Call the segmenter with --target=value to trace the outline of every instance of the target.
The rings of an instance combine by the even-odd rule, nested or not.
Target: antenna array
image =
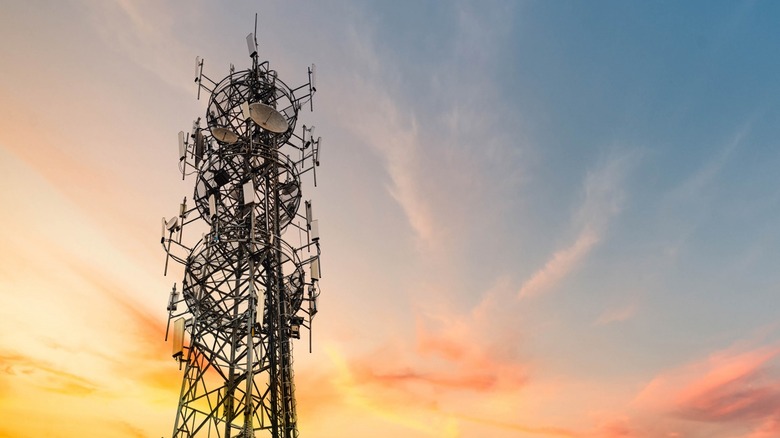
[[[180,292],[174,283],[168,305],[168,328],[173,320],[173,356],[184,371],[173,437],[253,437],[259,435],[290,438],[298,436],[293,377],[291,340],[300,338],[302,328],[308,329],[310,350],[312,317],[317,313],[318,283],[321,271],[318,222],[312,216],[311,201],[305,201],[304,213],[299,213],[302,198],[301,175],[312,172],[315,187],[321,139],[312,137],[313,127],[304,127],[296,134],[299,112],[306,103],[313,110],[312,98],[316,90],[314,64],[308,70],[308,83],[291,90],[265,62],[259,62],[255,34],[249,34],[246,39],[253,66],[237,73],[231,64],[229,76],[215,82],[203,74],[204,60],[196,58],[196,81],[199,99],[202,90],[209,94],[204,127],[200,117],[194,121],[191,133],[178,132],[179,166],[182,177],[193,176],[196,182],[191,207],[184,198],[175,217],[163,219],[161,243],[166,253],[165,274],[171,259],[185,266]],[[183,239],[184,227],[196,221],[207,226],[209,230],[190,246]],[[286,232],[296,228],[306,241],[294,246],[284,239]]]

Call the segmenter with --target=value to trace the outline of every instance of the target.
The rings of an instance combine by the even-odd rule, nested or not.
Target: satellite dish
[[[166,224],[166,228],[170,231],[173,232],[179,228],[179,224],[178,217],[175,216],[169,220]]]
[[[251,119],[261,127],[266,130],[275,133],[283,133],[287,131],[289,127],[287,122],[281,113],[272,107],[262,103],[253,103],[249,105],[249,111]]]
[[[237,142],[239,138],[237,134],[230,130],[226,128],[219,127],[211,128],[211,132],[214,138],[219,141],[224,143],[231,144]]]

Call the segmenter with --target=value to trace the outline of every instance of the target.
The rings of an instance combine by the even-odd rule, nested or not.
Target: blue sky
[[[304,187],[320,219],[323,250],[322,298],[312,355],[298,345],[295,362],[302,436],[344,436],[347,421],[354,436],[538,437],[772,437],[780,433],[780,269],[780,150],[777,146],[780,109],[779,6],[772,2],[326,2],[176,2],[75,0],[58,2],[4,2],[0,19],[0,202],[11,206],[0,217],[7,234],[1,238],[0,329],[13,335],[0,341],[0,435],[77,434],[82,424],[104,424],[120,436],[160,436],[171,430],[180,376],[162,341],[167,293],[180,271],[162,277],[163,254],[158,247],[159,216],[169,216],[194,183],[176,177],[176,134],[204,112],[205,100],[196,101],[192,73],[196,54],[205,58],[204,72],[215,80],[247,63],[244,40],[258,11],[261,54],[290,86],[303,83],[310,62],[319,67],[315,111],[301,119],[324,137],[318,188]],[[49,400],[55,426],[29,425],[35,413],[24,398]]]

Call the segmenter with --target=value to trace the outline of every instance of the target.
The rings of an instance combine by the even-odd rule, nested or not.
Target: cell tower
[[[311,171],[315,187],[321,140],[312,136],[313,128],[304,126],[296,133],[297,116],[305,104],[312,111],[312,97],[316,90],[314,64],[308,70],[308,83],[291,90],[264,61],[259,62],[255,32],[246,36],[252,68],[236,72],[231,64],[229,75],[216,83],[203,74],[203,60],[196,58],[196,80],[199,100],[202,89],[209,93],[204,128],[198,117],[189,135],[179,131],[179,166],[182,176],[195,175],[193,207],[188,209],[186,196],[177,215],[168,220],[163,218],[161,242],[166,252],[165,274],[171,258],[185,267],[180,292],[174,283],[168,306],[168,328],[173,321],[173,356],[184,371],[172,437],[298,437],[291,339],[300,339],[301,328],[308,329],[311,350],[311,319],[317,312],[318,283],[320,272],[318,222],[312,218],[311,201],[305,201],[301,211],[301,176]],[[201,237],[190,246],[183,242],[183,228],[192,223],[200,224]],[[300,243],[294,244],[282,237],[293,237]]]

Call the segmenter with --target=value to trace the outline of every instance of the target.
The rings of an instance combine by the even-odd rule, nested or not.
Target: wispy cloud
[[[573,218],[574,225],[579,227],[580,231],[572,244],[555,252],[550,259],[521,286],[517,296],[521,298],[537,296],[552,290],[560,281],[572,272],[604,237],[610,220],[619,212],[624,200],[623,186],[625,175],[635,159],[630,153],[612,158],[601,167],[588,173],[584,182],[584,201]]]
[[[50,363],[33,357],[11,352],[0,352],[0,381],[5,381],[2,386],[8,386],[10,379],[22,385],[27,385],[37,387],[45,391],[65,394],[73,396],[86,396],[96,392],[101,385],[84,377],[59,369]]]
[[[495,420],[477,417],[469,415],[458,415],[457,418],[482,425],[514,432],[518,433],[528,434],[532,436],[555,437],[570,437],[574,438],[583,436],[582,434],[572,430],[558,427],[536,426]]]
[[[370,24],[355,24],[348,41],[351,70],[343,74],[352,78],[346,84],[350,89],[334,91],[341,97],[337,109],[345,129],[375,151],[383,161],[389,180],[387,191],[402,210],[413,231],[419,249],[440,259],[457,259],[460,255],[455,247],[474,237],[475,230],[490,228],[485,224],[495,219],[494,215],[475,215],[476,210],[497,211],[504,207],[497,192],[515,193],[524,146],[518,139],[524,136],[517,132],[518,117],[501,102],[501,91],[495,83],[486,79],[501,57],[493,48],[511,27],[511,22],[502,11],[453,4],[452,34],[446,38],[445,47],[434,56],[420,60],[423,65],[410,66],[388,61],[404,54],[386,53],[390,48],[377,39]],[[453,63],[462,63],[464,59],[472,59],[467,68],[455,71],[447,66]],[[418,78],[418,70],[423,68],[434,72]],[[371,108],[371,111],[355,112],[355,108]]]
[[[186,87],[188,93],[192,92],[192,81],[188,76],[191,70],[182,66],[194,65],[194,59],[186,59],[189,51],[179,36],[171,31],[175,28],[176,20],[184,20],[198,13],[198,8],[179,8],[176,14],[171,13],[167,5],[154,2],[118,0],[113,2],[103,2],[99,3],[85,2],[86,6],[91,9],[93,26],[103,35],[104,40],[115,46],[118,50],[127,56],[128,62],[133,62],[165,81],[171,86],[178,88]]]
[[[736,347],[714,353],[704,359],[665,373],[654,378],[637,397],[637,403],[641,406],[681,419],[722,424],[742,424],[755,427],[757,436],[767,430],[776,430],[780,403],[780,383],[778,371],[780,352],[779,346],[766,346],[747,350]]]
[[[389,93],[388,87],[395,83],[393,67],[381,65],[377,56],[368,30],[354,30],[349,42],[353,48],[350,52],[355,56],[362,71],[351,73],[356,76],[350,84],[350,90],[335,90],[350,103],[337,107],[337,114],[345,129],[350,132],[361,142],[367,145],[380,154],[385,163],[390,182],[387,188],[389,193],[402,209],[417,237],[423,246],[432,246],[436,238],[436,227],[429,201],[424,195],[421,189],[420,175],[423,171],[419,154],[418,128],[414,114],[401,110],[401,106]],[[346,112],[346,108],[366,108],[371,107],[371,111],[359,114],[359,120],[355,119],[356,113]]]
[[[606,309],[597,319],[594,324],[599,326],[629,320],[637,313],[638,306],[635,302],[624,306],[610,308]]]
[[[317,378],[318,384],[312,387],[323,388],[323,392],[312,393],[302,384],[301,398],[311,404],[306,411],[327,413],[335,406],[357,407],[406,428],[431,436],[457,436],[462,427],[491,427],[498,431],[532,431],[543,436],[568,436],[566,429],[522,424],[505,412],[498,414],[485,405],[505,403],[524,391],[530,377],[530,365],[519,352],[520,348],[516,334],[518,327],[507,327],[504,322],[513,320],[512,312],[501,305],[515,293],[509,282],[500,281],[484,293],[485,299],[466,312],[451,311],[444,306],[418,311],[416,329],[410,338],[399,335],[366,352],[346,354],[343,349],[333,344],[329,349],[332,369]],[[310,384],[309,377],[303,377]]]
[[[332,363],[335,367],[333,380],[337,389],[341,396],[341,403],[353,408],[357,408],[407,429],[413,430],[428,436],[455,437],[459,435],[457,425],[450,417],[439,412],[435,407],[407,392],[398,390],[392,391],[390,386],[376,386],[365,380],[365,374],[355,372],[355,367],[337,348],[329,348],[329,355]]]
[[[601,239],[599,235],[590,229],[586,229],[580,234],[572,245],[556,252],[546,264],[544,267],[531,276],[520,288],[519,295],[522,298],[537,296],[546,292],[553,288],[558,282],[571,272]]]
[[[775,438],[780,436],[780,411],[775,415],[767,419],[759,425],[748,435],[744,438]]]
[[[480,341],[486,334],[486,327],[472,316],[464,315],[451,318],[440,316],[434,319],[418,319],[415,348],[409,349],[406,342],[386,345],[369,355],[351,358],[348,364],[356,383],[360,385],[395,390],[403,388],[417,394],[431,390],[438,394],[465,391],[474,393],[516,391],[524,386],[528,378],[528,365],[519,360],[498,341]]]
[[[390,353],[403,356],[408,353],[394,347],[360,358],[348,357],[332,346],[328,351],[334,369],[325,386],[329,399],[319,401],[323,413],[335,407],[358,408],[371,415],[380,417],[391,423],[422,435],[449,437],[472,436],[465,431],[481,430],[485,433],[501,436],[506,433],[545,437],[591,437],[589,434],[541,421],[529,421],[526,416],[517,417],[517,412],[507,405],[525,385],[526,373],[522,364],[506,367],[493,363],[485,362],[485,358],[470,351],[465,345],[447,345],[444,349],[438,341],[435,345],[418,347],[424,360],[401,368],[386,363],[398,363]],[[420,363],[435,363],[443,360],[435,370],[418,371],[426,367]],[[484,369],[468,369],[481,362]],[[503,406],[498,412],[490,406]],[[502,394],[511,396],[506,399]]]
[[[735,151],[744,144],[745,139],[750,134],[752,122],[748,121],[741,126],[734,134],[732,139],[718,150],[695,172],[671,193],[671,198],[678,201],[682,201],[701,196],[702,192],[708,187],[711,186],[721,172],[728,164],[730,159]]]

